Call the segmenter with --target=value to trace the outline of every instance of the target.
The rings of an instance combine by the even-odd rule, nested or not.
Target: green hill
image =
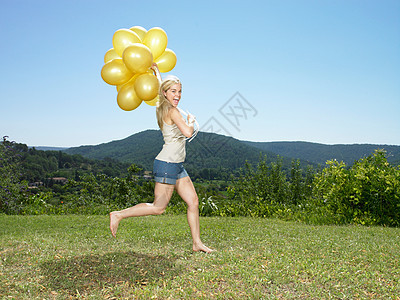
[[[192,176],[197,175],[202,178],[211,177],[220,177],[224,173],[226,177],[242,168],[246,161],[254,165],[260,161],[260,156],[266,155],[267,162],[276,161],[278,155],[282,158],[283,170],[289,170],[292,159],[299,159],[303,168],[308,164],[315,165],[319,164],[324,165],[326,161],[332,159],[342,160],[350,166],[354,161],[371,154],[376,149],[386,149],[389,155],[389,162],[397,164],[400,160],[400,146],[374,145],[365,144],[345,145],[328,145],[305,142],[255,142],[241,141],[234,138],[212,133],[200,132],[196,138],[187,144],[187,155],[185,166]],[[163,144],[162,133],[158,130],[148,130],[131,135],[124,139],[93,146],[85,146],[70,148],[63,151],[70,154],[79,154],[92,159],[99,159],[110,158],[121,162],[141,165],[147,170],[152,170],[153,161],[161,149]],[[218,176],[205,176],[204,172],[218,173]]]
[[[253,147],[231,137],[209,133],[200,132],[195,139],[187,143],[187,155],[185,166],[192,175],[195,172],[200,172],[206,169],[221,173],[226,173],[227,176],[243,167],[246,161],[252,164],[257,164],[262,156],[267,155],[267,162],[277,161],[277,154]],[[80,154],[86,157],[94,159],[102,159],[108,157],[123,162],[135,163],[143,166],[148,170],[152,170],[153,161],[161,149],[163,144],[163,139],[160,130],[147,130],[130,136],[124,139],[94,146],[85,146],[70,148],[64,151],[70,154]],[[283,169],[288,169],[291,163],[291,158],[283,157]]]
[[[252,146],[258,149],[275,153],[284,156],[305,160],[317,164],[324,165],[327,160],[335,159],[339,161],[343,161],[348,165],[352,165],[356,160],[368,156],[377,149],[383,149],[387,151],[388,157],[388,161],[392,164],[400,164],[400,146],[388,145],[359,144],[343,145],[345,144],[329,145],[306,142],[252,142],[242,141],[247,145]]]
[[[154,159],[157,154],[161,149],[163,144],[163,140],[161,132],[158,130],[147,130],[130,136],[124,139],[92,146],[85,146],[75,147],[64,150],[67,154],[79,154],[85,157],[95,159],[103,159],[107,157],[123,162],[139,164],[145,167],[146,169],[151,170]]]

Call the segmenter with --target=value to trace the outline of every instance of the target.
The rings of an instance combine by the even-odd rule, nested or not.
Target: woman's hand
[[[193,115],[189,113],[187,117],[188,124],[192,124],[195,123],[196,117]]]
[[[154,74],[157,78],[160,84],[161,84],[162,80],[160,72],[158,67],[156,63],[154,62],[153,62],[151,67],[149,68],[152,69]]]
[[[151,69],[155,72],[159,71],[158,66],[155,62],[153,62],[151,67],[149,68]]]

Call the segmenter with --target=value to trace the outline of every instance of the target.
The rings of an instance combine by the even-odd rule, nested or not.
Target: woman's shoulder
[[[176,123],[172,120],[175,118],[177,112],[179,114],[178,108],[172,107],[168,110],[168,112],[164,117],[163,121],[168,125],[173,125]]]
[[[166,120],[171,121],[166,123],[171,123],[171,125],[176,122],[173,121],[181,117],[179,110],[175,107],[171,107],[168,112],[166,116],[167,117]]]
[[[171,115],[180,114],[179,110],[175,107],[171,107],[170,109],[169,107],[168,115],[173,116]]]

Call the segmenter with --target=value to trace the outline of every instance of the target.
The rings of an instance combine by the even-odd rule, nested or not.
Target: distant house
[[[65,184],[68,182],[68,179],[64,177],[53,177],[48,179],[51,181],[53,181],[53,183],[58,184],[64,185]]]
[[[34,189],[40,187],[38,186],[43,186],[44,184],[43,182],[39,181],[35,182],[31,182],[28,184],[28,188],[30,189]]]
[[[153,176],[152,177],[152,172],[150,171],[144,171],[144,173],[143,178],[147,180],[151,180]]]

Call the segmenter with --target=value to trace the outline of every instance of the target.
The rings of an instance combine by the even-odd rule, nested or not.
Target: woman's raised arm
[[[160,85],[162,81],[162,80],[160,72],[156,63],[153,62],[153,63],[151,67],[152,71],[153,69],[154,74],[157,78],[159,82]]]

